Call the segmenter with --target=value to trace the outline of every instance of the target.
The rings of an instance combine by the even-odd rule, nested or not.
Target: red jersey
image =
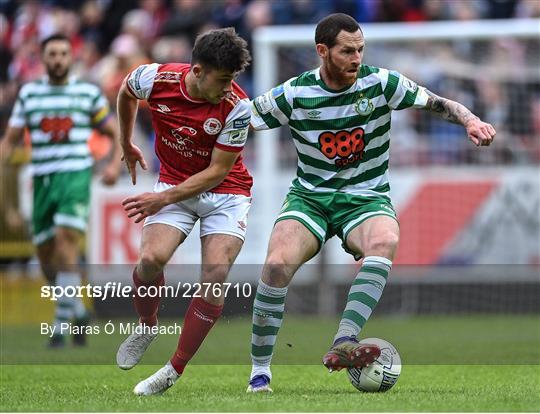
[[[159,181],[176,185],[209,166],[213,147],[226,151],[240,152],[246,142],[251,114],[249,100],[241,88],[233,81],[232,90],[218,105],[190,97],[185,84],[185,78],[190,69],[190,65],[177,63],[161,64],[154,63],[140,66],[128,75],[127,87],[133,95],[139,99],[146,99],[151,111],[153,127],[156,135],[155,152],[160,162]],[[209,192],[249,195],[253,180],[243,163],[242,156],[239,155],[232,169],[221,183]]]

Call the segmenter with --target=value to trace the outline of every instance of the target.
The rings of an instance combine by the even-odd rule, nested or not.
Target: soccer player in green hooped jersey
[[[391,111],[409,108],[420,108],[431,112],[451,122],[463,125],[470,140],[477,146],[489,146],[495,135],[494,128],[477,117],[461,104],[438,96],[397,72],[361,64],[365,41],[358,23],[350,15],[332,14],[318,23],[315,35],[316,50],[322,61],[321,66],[291,79],[255,99],[252,108],[252,126],[258,130],[289,125],[298,154],[297,176],[294,180],[273,228],[266,259],[253,307],[252,368],[248,392],[269,392],[271,379],[270,364],[277,334],[282,322],[287,287],[298,268],[316,254],[326,240],[335,235],[342,239],[344,249],[363,261],[359,272],[352,283],[345,308],[330,350],[323,358],[323,363],[330,371],[351,367],[362,367],[374,361],[381,353],[376,345],[358,343],[357,337],[380,299],[389,274],[399,238],[399,227],[389,195],[388,169]]]
[[[62,34],[54,34],[41,43],[41,57],[47,73],[42,79],[24,85],[19,92],[6,132],[0,143],[0,159],[2,163],[7,161],[14,147],[23,136],[25,127],[30,131],[32,147],[33,193],[33,206],[32,223],[33,239],[42,270],[49,283],[64,287],[81,285],[81,277],[77,264],[79,256],[79,242],[86,229],[89,210],[91,177],[93,161],[88,144],[92,129],[97,128],[113,140],[113,152],[110,163],[106,166],[103,175],[103,182],[108,185],[114,184],[119,176],[121,166],[120,151],[115,119],[110,115],[108,102],[97,86],[68,76],[72,61],[70,40]],[[80,298],[70,298],[63,296],[56,303],[54,326],[55,330],[50,343],[51,347],[62,347],[66,340],[60,328],[63,322],[72,322],[81,327],[86,326],[88,314]],[[77,328],[73,339],[75,345],[85,345],[84,328]]]

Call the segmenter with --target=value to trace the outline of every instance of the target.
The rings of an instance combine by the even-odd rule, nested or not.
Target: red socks
[[[133,273],[133,281],[136,288],[134,294],[134,299],[133,299],[135,308],[140,318],[140,323],[149,326],[153,326],[157,325],[157,315],[160,299],[159,295],[155,297],[151,297],[147,295],[143,296],[139,296],[138,288],[141,286],[154,286],[158,287],[164,285],[164,276],[162,272],[153,282],[143,282],[138,277],[136,268]]]
[[[171,364],[179,374],[182,374],[186,365],[196,352],[204,340],[211,328],[222,313],[223,305],[214,305],[207,302],[203,299],[198,297],[192,299],[186,314],[182,331],[179,341],[177,349],[171,360]]]

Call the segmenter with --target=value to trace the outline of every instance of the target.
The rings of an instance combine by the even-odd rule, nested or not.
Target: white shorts
[[[200,219],[200,237],[212,234],[225,234],[235,236],[244,240],[247,227],[247,218],[251,203],[251,198],[243,195],[206,192],[195,197],[173,204],[167,205],[154,215],[147,217],[143,226],[157,223],[169,225],[181,231],[188,237],[196,222]],[[176,186],[158,181],[154,187],[154,192],[161,192]]]

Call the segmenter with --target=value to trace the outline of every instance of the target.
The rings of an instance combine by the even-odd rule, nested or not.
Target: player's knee
[[[217,265],[211,265],[207,264],[203,266],[201,274],[201,281],[204,283],[222,283],[226,281],[229,269],[229,266],[221,264]]]
[[[165,266],[168,260],[158,253],[153,251],[142,251],[139,262],[138,270],[141,275],[145,279],[151,278],[151,276],[158,273],[162,271]]]
[[[59,265],[75,264],[78,262],[79,254],[79,241],[80,237],[79,233],[74,230],[63,229],[58,231],[55,236],[55,240],[54,255]]]
[[[263,273],[263,281],[268,284],[275,287],[283,287],[288,285],[294,271],[291,264],[288,261],[286,256],[278,252],[274,252],[269,254],[265,262]]]
[[[365,250],[366,255],[374,255],[386,257],[393,258],[399,242],[399,237],[397,233],[391,232],[386,232],[371,238],[368,243],[368,246]]]

